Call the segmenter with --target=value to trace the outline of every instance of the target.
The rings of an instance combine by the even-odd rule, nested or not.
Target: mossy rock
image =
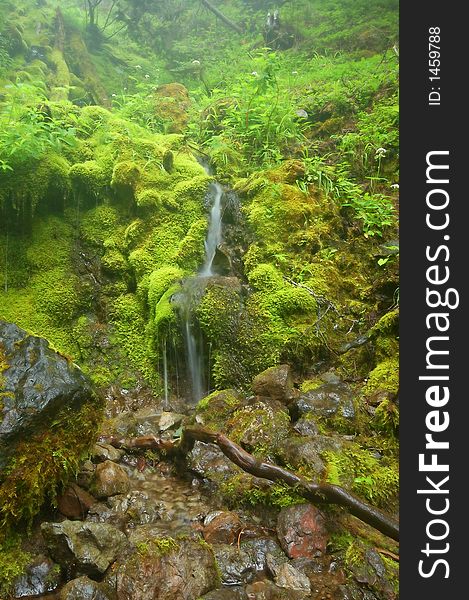
[[[0,482],[0,536],[22,520],[30,523],[32,519],[46,501],[54,502],[59,489],[77,472],[80,462],[94,441],[102,414],[103,403],[84,374],[66,358],[53,351],[45,339],[32,336],[15,325],[0,321],[3,360],[2,389],[4,406],[2,432],[0,436],[0,464],[2,471]]]

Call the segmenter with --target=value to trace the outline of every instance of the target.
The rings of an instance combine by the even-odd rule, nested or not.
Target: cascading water
[[[205,241],[205,257],[204,262],[198,274],[194,277],[189,278],[185,281],[183,291],[178,298],[179,310],[182,321],[186,355],[186,362],[192,390],[192,401],[197,402],[208,392],[204,374],[204,358],[202,337],[193,325],[193,307],[197,305],[197,300],[203,292],[206,278],[214,276],[213,264],[217,249],[222,239],[222,209],[223,187],[217,183],[212,183],[207,194],[207,199],[211,206],[208,232]]]
[[[213,261],[215,257],[216,251],[221,242],[222,224],[222,206],[221,201],[223,194],[223,190],[220,184],[216,183],[212,183],[208,194],[213,197],[213,201],[210,213],[210,218],[209,227],[205,243],[205,262],[200,272],[200,276],[212,276],[213,274],[212,269]]]

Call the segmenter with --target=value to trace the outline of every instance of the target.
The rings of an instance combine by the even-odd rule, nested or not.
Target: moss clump
[[[7,598],[11,596],[14,581],[25,572],[26,567],[30,563],[32,556],[22,549],[21,538],[15,534],[11,534],[7,537],[0,537],[0,598]]]
[[[313,390],[324,385],[324,381],[318,378],[317,378],[305,380],[301,383],[300,388],[301,392],[305,393]]]
[[[235,410],[239,408],[242,402],[236,391],[232,389],[213,392],[200,400],[196,407],[197,414],[201,416],[205,425],[216,430],[224,429],[226,425],[226,420],[232,416]]]
[[[90,160],[82,163],[77,163],[72,166],[70,170],[70,177],[72,182],[78,193],[80,193],[83,197],[90,196],[94,198],[104,196],[105,191],[109,181],[106,172],[100,164],[95,160]]]
[[[325,451],[322,456],[326,463],[326,477],[328,482],[348,488],[377,506],[392,509],[396,508],[398,500],[399,479],[398,462],[395,458],[377,458],[372,451],[364,449],[355,444],[345,448],[339,452]]]
[[[385,391],[396,396],[399,388],[399,364],[397,358],[390,358],[392,359],[387,359],[378,364],[370,373],[368,380],[362,390],[362,394],[366,397],[380,391]]]
[[[262,506],[278,508],[299,504],[304,502],[304,498],[292,488],[283,483],[266,483],[248,476],[241,474],[232,477],[220,483],[220,492],[230,506],[234,507],[241,506]]]
[[[252,405],[243,407],[237,410],[226,423],[225,429],[232,440],[239,443],[256,455],[265,457],[274,456],[278,453],[282,443],[289,435],[290,417],[287,411],[279,408],[274,408],[264,402],[259,402]]]
[[[150,555],[157,556],[163,556],[179,549],[180,545],[176,540],[170,537],[154,537],[147,540],[141,541],[136,544],[136,551],[142,556],[146,556]]]
[[[34,434],[18,444],[14,456],[4,470],[0,490],[0,534],[5,535],[22,520],[30,526],[34,517],[46,501],[54,504],[59,492],[68,481],[77,474],[80,465],[95,440],[103,412],[102,402],[95,399],[76,412],[67,407],[59,412],[47,430]]]
[[[86,212],[82,217],[80,221],[80,235],[84,241],[92,245],[101,246],[106,239],[116,232],[120,224],[120,215],[117,208],[106,203],[98,206]]]

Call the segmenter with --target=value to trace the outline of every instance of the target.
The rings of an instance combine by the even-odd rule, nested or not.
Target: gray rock
[[[92,576],[103,574],[109,566],[116,558],[121,550],[126,546],[127,540],[124,534],[111,525],[99,523],[92,523],[66,520],[60,523],[54,523],[46,522],[41,524],[41,531],[52,558],[59,564],[80,574],[86,574]]]
[[[238,549],[238,547],[224,544],[213,544],[213,549],[218,567],[221,574],[222,583],[225,585],[240,585],[252,581],[257,568],[252,556],[242,548]]]
[[[192,451],[188,454],[187,459],[188,468],[197,475],[211,480],[212,475],[216,475],[217,479],[229,478],[241,472],[241,470],[229,460],[217,446],[213,444],[207,444],[197,441],[194,445]]]
[[[95,462],[101,462],[109,460],[111,461],[118,462],[122,457],[126,453],[121,449],[115,448],[109,444],[101,443],[96,443],[92,451],[91,455]]]
[[[27,566],[24,574],[17,578],[14,583],[14,597],[19,598],[42,595],[55,590],[59,586],[61,578],[60,567],[47,557],[40,555],[34,559],[34,561]]]
[[[352,390],[345,383],[325,383],[325,384],[308,392],[301,394],[298,398],[293,401],[293,410],[299,417],[308,413],[322,417],[330,418],[337,414],[339,414],[345,418],[352,419],[355,417],[355,411],[352,399]]]
[[[101,401],[97,396],[90,382],[77,366],[51,349],[47,340],[29,334],[15,325],[0,320],[0,341],[1,386],[3,410],[0,416],[0,471],[4,468],[14,454],[18,444],[25,441],[32,435],[47,430],[60,411],[66,409],[72,412],[77,412],[86,404],[100,405]]]
[[[270,560],[272,564],[275,561],[279,563],[285,562],[287,558],[283,551],[277,542],[270,538],[257,538],[255,539],[242,542],[241,547],[244,551],[250,555],[257,571],[264,571],[268,566]]]

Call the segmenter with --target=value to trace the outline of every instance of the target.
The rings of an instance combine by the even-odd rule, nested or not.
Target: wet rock
[[[69,581],[61,590],[59,596],[59,600],[116,600],[116,594],[107,586],[90,579],[85,576]]]
[[[251,555],[240,547],[223,544],[213,544],[213,549],[223,585],[240,585],[252,581],[256,571],[256,565]]]
[[[77,484],[85,489],[89,488],[94,478],[94,474],[96,467],[90,460],[86,460],[81,466],[79,472],[77,476]]]
[[[206,594],[199,599],[201,600],[247,600],[246,590],[242,587],[236,586],[230,586],[232,587],[215,590]]]
[[[327,383],[308,392],[301,394],[298,398],[293,401],[292,409],[297,417],[310,413],[317,416],[329,418],[338,414],[345,418],[352,419],[355,417],[355,411],[352,399],[353,397],[351,388],[343,383]]]
[[[257,571],[265,571],[268,567],[269,562],[279,564],[286,561],[288,559],[277,542],[270,538],[258,538],[242,542],[241,546],[244,551],[250,555]]]
[[[392,600],[396,597],[394,587],[382,558],[374,547],[367,547],[360,542],[356,542],[355,551],[361,558],[348,567],[356,581],[361,584],[365,584],[367,588],[373,591],[377,597]],[[393,575],[396,580],[398,576],[398,566],[396,562]]]
[[[212,544],[216,543],[233,544],[237,539],[238,535],[242,528],[242,524],[238,514],[231,512],[220,512],[207,522],[207,518],[205,519],[204,526],[203,535],[206,542]]]
[[[60,565],[82,574],[94,576],[104,573],[111,563],[115,560],[119,553],[125,546],[127,541],[125,535],[114,527],[108,524],[80,522],[67,520],[60,523],[54,523],[46,522],[41,524],[41,531],[52,558]]]
[[[102,403],[94,391],[90,382],[76,365],[63,356],[53,351],[46,340],[29,334],[15,325],[0,320],[0,362],[2,401],[3,409],[0,422],[0,471],[4,468],[15,453],[17,446],[35,434],[48,430],[52,422],[62,410],[67,410],[72,415],[88,404],[98,406]]]
[[[283,409],[275,406],[271,406],[270,403],[259,401],[251,405],[243,407],[236,412],[228,422],[226,426],[230,436],[239,441],[241,445],[249,451],[261,448],[266,452],[277,449],[288,436],[290,432],[290,417],[284,406]]]
[[[218,586],[219,582],[214,556],[209,547],[199,541],[185,539],[181,540],[159,537],[140,542],[137,552],[129,558],[119,562],[114,566],[115,576],[115,582],[118,600],[170,600],[181,599],[194,600]]]
[[[286,562],[277,568],[274,579],[274,581],[277,586],[291,590],[303,591],[307,593],[311,592],[311,585],[308,577],[288,563]]]
[[[97,498],[104,498],[128,492],[130,488],[130,481],[126,470],[121,466],[111,461],[108,460],[97,465],[94,476],[94,480],[90,489]]]
[[[185,415],[180,414],[172,412],[162,412],[158,424],[160,433],[170,429],[175,429],[181,426],[183,420],[185,419]]]
[[[134,527],[138,525],[151,524],[161,519],[165,511],[164,505],[156,500],[147,492],[138,490],[134,490],[125,495],[119,495],[109,498],[106,503],[102,503],[96,504],[91,508],[87,517],[87,521],[94,522],[107,523],[115,526],[121,529],[128,527]]]
[[[325,552],[328,539],[328,534],[325,525],[325,518],[322,512],[314,506],[310,504],[299,504],[284,508],[280,512],[277,523],[277,533],[282,548],[290,558],[306,557],[310,558],[315,556],[319,556]]]
[[[338,436],[331,436],[317,435],[312,437],[292,437],[283,442],[282,447],[282,454],[287,461],[296,468],[302,465],[307,465],[310,478],[317,477],[321,477],[324,471],[324,463],[321,457],[321,453],[325,451],[339,452],[343,449],[345,442],[343,438]]]
[[[215,479],[218,481],[230,478],[242,471],[230,461],[216,445],[212,444],[207,444],[197,441],[194,445],[192,451],[188,454],[187,459],[188,468],[197,475],[209,479]]]
[[[121,449],[115,448],[109,444],[103,443],[97,443],[94,447],[91,454],[92,457],[95,462],[101,462],[109,460],[111,461],[118,462],[122,457],[126,453]]]
[[[16,579],[13,586],[15,598],[19,598],[42,595],[55,590],[59,586],[61,578],[60,567],[47,557],[40,555],[33,560],[25,569],[25,573]]]
[[[315,436],[319,433],[318,427],[315,421],[311,418],[301,418],[294,424],[293,429],[298,433],[303,436]]]
[[[290,366],[285,364],[269,368],[258,375],[254,378],[252,386],[254,393],[258,396],[264,396],[279,400],[283,402],[288,402],[291,398],[293,394],[293,380],[290,371]]]
[[[245,586],[247,600],[303,600],[310,596],[307,592],[303,591],[281,588],[269,580],[260,580]]]
[[[58,509],[63,515],[71,519],[84,519],[91,506],[97,502],[96,499],[82,488],[76,484],[73,483],[67,487],[62,495],[58,498],[57,503]]]

